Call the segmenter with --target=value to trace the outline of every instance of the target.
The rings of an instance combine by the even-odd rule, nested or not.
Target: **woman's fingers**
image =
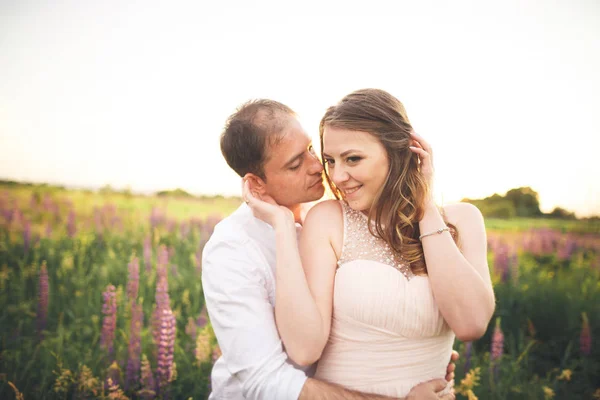
[[[418,143],[418,145],[426,151],[430,153],[432,153],[432,149],[428,142],[419,135],[417,134],[413,131],[411,131],[411,135],[414,140]]]

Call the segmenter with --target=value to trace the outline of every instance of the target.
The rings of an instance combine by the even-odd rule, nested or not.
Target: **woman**
[[[402,398],[418,383],[444,376],[455,335],[463,341],[476,339],[483,335],[493,314],[495,303],[487,262],[485,230],[481,213],[472,205],[461,203],[438,209],[431,196],[433,169],[431,147],[414,133],[402,104],[387,92],[366,88],[352,93],[327,110],[320,124],[320,139],[327,180],[337,200],[322,201],[310,210],[305,220],[298,249],[293,216],[288,209],[273,205],[271,199],[257,199],[246,181],[244,188],[244,196],[256,215],[275,227],[277,241],[277,273],[276,318],[279,331],[289,356],[297,363],[307,365],[319,360],[315,377],[359,391]]]

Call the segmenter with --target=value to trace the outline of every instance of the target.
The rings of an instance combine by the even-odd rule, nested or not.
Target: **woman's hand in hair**
[[[420,163],[420,169],[424,177],[429,184],[433,184],[433,177],[434,173],[433,160],[432,148],[422,137],[418,135],[413,131],[411,131],[412,144],[410,147],[411,151],[412,151],[418,155]]]
[[[250,181],[247,179],[243,179],[243,199],[252,210],[255,217],[269,224],[274,228],[276,228],[278,224],[294,223],[294,216],[291,210],[285,207],[278,205],[271,196],[264,194],[260,194],[252,189]]]

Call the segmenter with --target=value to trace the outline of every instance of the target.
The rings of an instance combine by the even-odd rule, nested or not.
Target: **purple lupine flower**
[[[491,352],[491,359],[496,360],[502,356],[504,348],[504,335],[501,329],[500,324],[500,317],[496,321],[496,326],[492,337]]]
[[[117,310],[115,286],[109,284],[103,294],[103,302],[102,313],[104,314],[103,321],[101,341],[101,346],[106,350],[108,354],[112,354],[114,337],[115,337]]]
[[[103,231],[103,224],[101,211],[96,207],[94,207],[94,216],[95,230],[97,235],[101,237],[102,237]]]
[[[45,232],[45,237],[47,238],[51,237],[52,233],[52,226],[50,222],[49,221],[46,225]]]
[[[46,329],[47,321],[48,308],[49,296],[49,283],[46,262],[43,262],[40,271],[38,285],[38,298],[37,319],[37,323],[38,335],[41,340],[43,337],[43,330]]]
[[[202,329],[207,324],[208,320],[208,316],[206,306],[203,306],[203,308],[196,322],[198,328]]]
[[[25,221],[24,224],[23,236],[24,250],[26,254],[29,250],[29,249],[31,242],[31,225],[29,221]]]
[[[129,275],[127,285],[127,297],[129,302],[131,303],[136,301],[138,295],[139,285],[139,261],[137,257],[134,257],[128,265]]]
[[[187,238],[190,232],[190,226],[189,222],[185,222],[185,221],[180,224],[180,234],[183,239]]]
[[[126,375],[125,388],[128,389],[137,386],[141,367],[141,331],[143,323],[143,307],[139,304],[136,303],[131,305],[131,318],[130,333],[128,349],[128,358],[126,370]]]
[[[155,300],[156,304],[153,313],[152,320],[153,334],[154,342],[158,345],[160,338],[161,320],[163,312],[163,309],[170,308],[170,300],[168,292],[168,273],[167,269],[169,261],[168,251],[164,245],[159,248],[158,254],[157,271],[157,282]]]
[[[586,312],[582,313],[583,322],[582,329],[580,335],[580,347],[581,353],[587,356],[591,355],[591,332],[588,318]]]
[[[161,323],[160,338],[158,347],[157,370],[157,377],[158,383],[161,393],[164,393],[165,388],[171,379],[173,371],[173,357],[176,332],[176,320],[169,306],[162,310]]]
[[[473,342],[469,341],[465,343],[465,357],[464,372],[465,374],[470,370],[472,353],[472,343]]]
[[[145,265],[145,269],[147,273],[151,272],[152,268],[152,249],[151,238],[152,237],[148,236],[144,239],[144,246],[143,253]]]
[[[577,247],[577,243],[576,242],[571,235],[569,235],[559,248],[557,254],[558,259],[561,260],[567,260],[571,258]]]
[[[186,335],[188,335],[194,341],[197,335],[197,326],[193,318],[192,317],[188,317],[188,323],[186,324],[185,331]]]
[[[69,237],[72,238],[75,236],[76,232],[76,225],[75,214],[72,208],[69,212],[67,220],[67,232]]]
[[[502,282],[506,282],[508,277],[509,271],[509,263],[508,246],[503,242],[499,242],[496,246],[494,257],[494,269],[501,277]]]

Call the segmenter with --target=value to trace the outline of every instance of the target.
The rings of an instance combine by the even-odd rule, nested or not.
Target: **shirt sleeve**
[[[270,302],[266,285],[265,259],[259,251],[248,241],[217,240],[208,242],[203,252],[203,260],[202,281],[207,310],[228,370],[240,382],[245,399],[260,399],[293,400],[297,399],[307,378],[304,372],[296,368],[288,362],[276,327],[273,307]]]

